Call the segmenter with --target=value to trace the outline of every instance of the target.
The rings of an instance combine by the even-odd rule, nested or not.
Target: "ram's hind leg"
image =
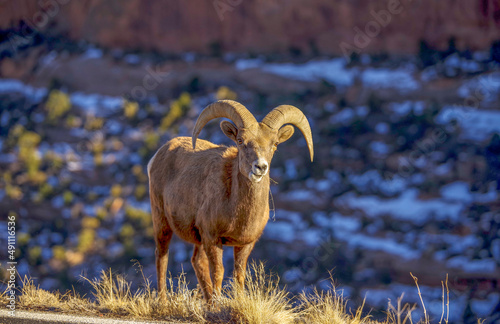
[[[158,294],[163,297],[166,296],[166,274],[168,262],[169,245],[172,237],[173,232],[168,223],[164,213],[161,209],[154,207],[152,209],[152,216],[156,247],[155,253],[156,261],[157,278]]]
[[[202,245],[195,245],[192,258],[191,259],[192,264],[194,269],[205,300],[209,301],[211,298],[213,292],[212,283],[210,276],[210,272],[208,259],[204,249]]]

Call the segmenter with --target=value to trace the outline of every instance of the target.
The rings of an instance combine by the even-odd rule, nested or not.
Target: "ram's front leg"
[[[221,291],[223,278],[224,274],[223,259],[222,261],[223,254],[222,243],[204,243],[204,248],[208,258],[211,277],[213,288],[213,295],[220,295]]]
[[[250,254],[253,249],[255,242],[242,246],[234,246],[234,272],[233,276],[236,281],[240,286],[242,288],[244,288],[244,284],[245,280],[246,272],[247,261]]]

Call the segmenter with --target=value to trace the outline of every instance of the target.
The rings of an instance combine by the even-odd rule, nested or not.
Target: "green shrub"
[[[102,129],[104,123],[104,119],[102,118],[91,116],[89,117],[88,117],[85,123],[85,129],[91,131],[99,130]]]
[[[18,243],[19,247],[23,247],[27,245],[31,239],[31,237],[29,233],[24,232],[20,232],[17,236],[17,245]],[[10,213],[9,214],[10,216]]]
[[[65,204],[67,206],[71,204],[73,202],[74,196],[72,192],[68,190],[66,190],[63,194],[64,205]]]
[[[100,226],[100,222],[97,218],[91,217],[84,217],[82,220],[82,226],[83,228],[96,229]]]
[[[147,182],[148,179],[146,175],[143,171],[143,167],[140,165],[134,165],[132,169],[132,172],[136,178],[138,182]]]
[[[185,114],[191,107],[191,98],[188,92],[183,92],[178,99],[171,103],[169,113],[161,120],[160,130],[165,131],[170,128],[172,124]]]
[[[67,127],[72,128],[77,128],[81,127],[82,123],[82,119],[81,118],[74,115],[70,115],[68,116],[67,117],[65,123]]]
[[[144,143],[147,149],[151,151],[157,150],[160,137],[159,134],[158,134],[154,132],[147,132],[145,135],[144,139]]]
[[[217,100],[224,100],[226,99],[231,100],[235,100],[237,99],[237,95],[236,92],[232,91],[232,90],[225,86],[220,86],[222,87],[219,87],[216,93],[216,96]]]
[[[95,230],[91,228],[83,228],[79,235],[78,239],[78,243],[77,250],[82,253],[85,253],[92,249],[95,239]]]
[[[45,155],[44,154],[44,158],[49,167],[55,170],[58,170],[62,168],[64,164],[64,162],[63,158],[56,153],[52,151],[47,151]]]
[[[146,186],[142,184],[138,185],[137,185],[136,189],[135,187],[134,195],[137,200],[141,200],[144,199],[145,196],[147,191]]]
[[[122,189],[121,185],[117,184],[116,184],[112,186],[111,191],[111,196],[116,198],[117,197],[121,196],[122,193]]]
[[[94,164],[99,167],[103,165],[103,155],[100,153],[98,153],[94,155]]]
[[[45,107],[48,112],[48,118],[49,122],[55,122],[59,118],[65,114],[71,107],[71,102],[69,96],[65,93],[59,90],[55,89],[50,92],[47,102],[45,103]]]
[[[96,210],[96,217],[101,221],[105,220],[108,213],[107,210],[103,207],[98,207]]]
[[[54,191],[52,186],[50,184],[46,183],[45,183],[40,186],[39,193],[44,199],[49,197],[53,192]]]
[[[125,117],[129,119],[133,119],[136,116],[139,109],[139,105],[137,102],[127,101],[129,100],[124,100],[123,108]]]
[[[6,191],[6,195],[11,199],[15,200],[19,200],[22,198],[23,194],[20,187],[8,184],[6,184],[5,191]]]
[[[64,261],[65,261],[66,258],[65,253],[66,255],[66,250],[64,246],[58,245],[54,246],[53,245],[52,250],[53,258],[57,260]]]
[[[41,256],[42,248],[39,246],[35,246],[28,249],[28,261],[31,265],[35,265],[40,263],[41,261]]]
[[[146,228],[150,226],[152,221],[151,216],[149,213],[141,209],[134,208],[130,206],[127,206],[125,210],[125,215],[127,219],[131,221],[131,222],[140,226],[143,228]]]
[[[124,224],[121,229],[120,232],[120,237],[123,239],[128,240],[126,239],[131,239],[135,233],[135,231],[133,227],[129,224]]]
[[[41,163],[41,159],[37,151],[37,147],[41,140],[41,136],[34,132],[29,131],[23,133],[19,138],[18,142],[19,154],[19,160],[23,162],[27,169],[28,173],[28,177],[31,179],[35,178],[39,170]]]

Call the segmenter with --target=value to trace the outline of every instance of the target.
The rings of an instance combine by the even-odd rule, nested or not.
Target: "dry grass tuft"
[[[302,318],[305,323],[332,324],[347,324],[370,323],[369,316],[362,316],[363,305],[357,309],[356,313],[353,315],[348,314],[346,304],[347,304],[342,295],[337,293],[335,289],[326,292],[320,291],[320,292],[315,288],[313,292],[309,294],[301,293],[299,297],[302,303]]]
[[[174,279],[169,276],[165,298],[159,297],[150,280],[144,276],[141,265],[136,263],[143,277],[144,285],[135,291],[131,290],[131,284],[122,276],[111,271],[102,271],[99,278],[90,279],[82,278],[92,286],[92,300],[80,295],[74,290],[62,294],[58,292],[48,292],[35,285],[33,280],[27,277],[21,278],[22,286],[18,295],[18,306],[23,309],[58,311],[88,315],[105,315],[109,317],[118,317],[180,321],[190,323],[245,323],[249,324],[272,323],[282,324],[291,323],[348,324],[413,324],[412,313],[417,305],[402,304],[402,295],[394,306],[389,299],[386,321],[381,322],[375,321],[368,315],[363,315],[364,302],[353,314],[349,313],[346,300],[334,288],[326,292],[315,290],[311,293],[302,293],[297,296],[290,296],[286,289],[279,287],[279,277],[266,272],[263,263],[251,264],[243,291],[233,280],[224,288],[221,296],[216,297],[212,305],[207,305],[203,299],[199,289],[189,289],[184,274]],[[449,305],[449,293],[447,279],[443,285],[443,313],[439,322],[448,323]],[[0,293],[0,304],[7,304],[6,292]],[[424,307],[424,318],[417,323],[431,323]],[[414,278],[423,305],[423,301],[415,276]],[[445,301],[444,285],[448,295]]]
[[[388,305],[387,318],[386,323],[394,323],[401,324],[412,323],[412,312],[416,309],[416,305],[402,304],[402,300],[404,296],[404,294],[398,298],[396,306],[392,305],[391,301],[390,299]]]
[[[223,294],[216,299],[215,304],[218,305],[218,310],[210,313],[207,319],[211,321],[217,322],[247,323],[251,324],[264,323],[272,323],[281,324],[294,323],[299,317],[298,312],[293,308],[289,294],[285,289],[279,287],[279,277],[275,275],[266,273],[264,265],[252,263],[250,266],[250,270],[246,278],[245,289],[241,289],[237,283],[233,280],[229,285],[224,288]]]
[[[202,298],[198,289],[192,290],[189,289],[184,274],[182,274],[175,280],[169,277],[165,299],[157,295],[156,289],[151,288],[151,281],[145,277],[140,267],[144,282],[144,287],[134,292],[131,291],[131,283],[126,281],[123,276],[114,274],[110,270],[106,271],[102,271],[99,279],[90,280],[84,277],[91,285],[94,291],[93,295],[96,301],[97,307],[101,312],[130,317],[161,319],[178,319],[189,320],[193,322],[198,322],[202,321],[203,307]]]
[[[143,276],[145,282],[144,287],[132,292],[130,283],[123,276],[114,274],[110,270],[102,271],[100,277],[92,279],[82,278],[92,286],[94,302],[73,290],[63,294],[56,292],[49,292],[34,284],[33,280],[26,277],[21,280],[22,284],[18,300],[20,308],[43,310],[57,310],[72,313],[77,313],[89,315],[104,314],[121,317],[155,319],[179,319],[192,322],[203,322],[203,301],[200,293],[197,289],[193,290],[188,289],[187,283],[183,274],[175,280],[169,277],[169,287],[165,299],[158,297],[156,290],[151,288],[151,282]]]
[[[33,307],[39,307],[44,306],[48,308],[61,308],[61,303],[62,295],[58,292],[51,293],[42,289],[35,285],[32,279],[26,276],[21,279],[22,284],[21,293],[18,300],[20,305],[26,307],[32,306]]]

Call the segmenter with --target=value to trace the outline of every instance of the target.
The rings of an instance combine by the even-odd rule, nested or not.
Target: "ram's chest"
[[[233,210],[232,213],[226,215],[225,220],[225,226],[221,226],[222,231],[220,232],[220,236],[226,243],[222,244],[233,245],[244,245],[256,241],[261,235],[267,223],[269,214],[267,206],[260,206],[264,208],[245,210]]]
[[[222,244],[229,245],[245,245],[254,242],[259,239],[267,223],[267,218],[261,217],[259,219],[245,220],[238,222],[231,222],[231,226],[224,231],[225,232],[220,233]]]

